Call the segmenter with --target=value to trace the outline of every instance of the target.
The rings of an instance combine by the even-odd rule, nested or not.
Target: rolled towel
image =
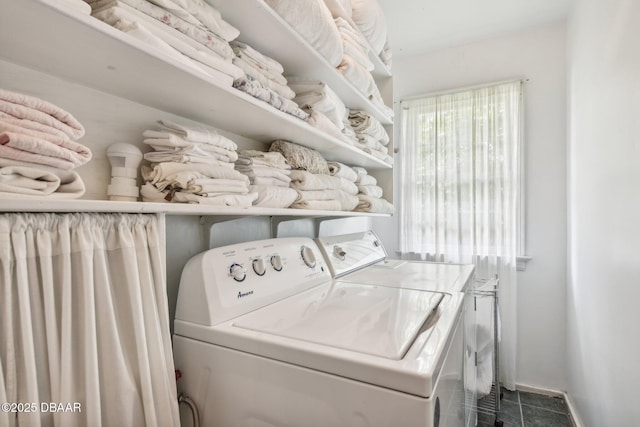
[[[350,167],[339,162],[328,162],[329,171],[330,175],[334,176],[338,176],[346,179],[353,182],[357,181],[358,175],[355,170]]]
[[[394,210],[394,206],[390,203],[384,199],[380,198],[373,197],[366,195],[360,194],[358,195],[359,201],[358,205],[355,209],[355,211],[364,212],[393,214]]]
[[[383,194],[383,189],[380,187],[376,185],[359,185],[357,186],[358,188],[359,194],[362,194],[367,195],[372,197],[381,198]]]
[[[371,175],[365,174],[358,174],[358,177],[355,182],[359,185],[376,185],[377,181],[375,177]]]

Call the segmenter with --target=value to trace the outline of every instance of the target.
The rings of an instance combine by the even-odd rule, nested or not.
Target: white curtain
[[[35,412],[24,412],[24,405],[16,412],[0,412],[0,426],[179,426],[175,378],[171,346],[162,249],[157,217],[152,215],[106,214],[1,214],[0,222],[0,402],[35,405]],[[65,412],[51,411],[50,402]]]
[[[402,102],[400,242],[401,251],[406,254],[416,254],[425,259],[446,262],[476,264],[476,277],[489,278],[498,273],[500,280],[501,349],[500,358],[501,381],[508,388],[515,389],[516,337],[516,260],[518,245],[520,181],[520,139],[522,128],[522,82],[508,83]]]

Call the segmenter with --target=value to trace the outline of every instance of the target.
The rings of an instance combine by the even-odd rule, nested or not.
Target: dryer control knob
[[[344,261],[346,256],[346,252],[340,246],[336,245],[334,247],[334,256],[339,259],[339,260]]]
[[[257,275],[262,276],[265,274],[266,270],[266,266],[264,260],[261,258],[257,258],[252,261],[252,266],[254,271]]]
[[[314,268],[316,265],[316,258],[314,253],[312,249],[306,246],[302,246],[301,251],[301,256],[305,264],[310,268]]]
[[[271,264],[274,270],[279,271],[281,271],[283,268],[282,260],[280,256],[278,255],[272,255],[270,259]]]
[[[239,282],[243,281],[246,277],[246,272],[245,268],[241,264],[235,263],[230,266],[229,271],[229,275],[235,280]]]

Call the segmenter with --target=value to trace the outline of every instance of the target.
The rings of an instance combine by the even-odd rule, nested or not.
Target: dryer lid
[[[402,358],[442,299],[444,294],[433,292],[350,283],[334,283],[327,286],[321,286],[278,302],[234,320],[232,326],[292,339],[304,341],[395,360]]]

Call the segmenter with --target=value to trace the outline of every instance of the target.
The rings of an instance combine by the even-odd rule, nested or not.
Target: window
[[[416,253],[430,259],[455,262],[475,262],[478,257],[512,258],[514,263],[516,255],[523,253],[524,243],[521,201],[522,190],[521,143],[523,107],[523,90],[521,80],[416,99],[402,101],[401,132],[400,248],[403,253]]]

